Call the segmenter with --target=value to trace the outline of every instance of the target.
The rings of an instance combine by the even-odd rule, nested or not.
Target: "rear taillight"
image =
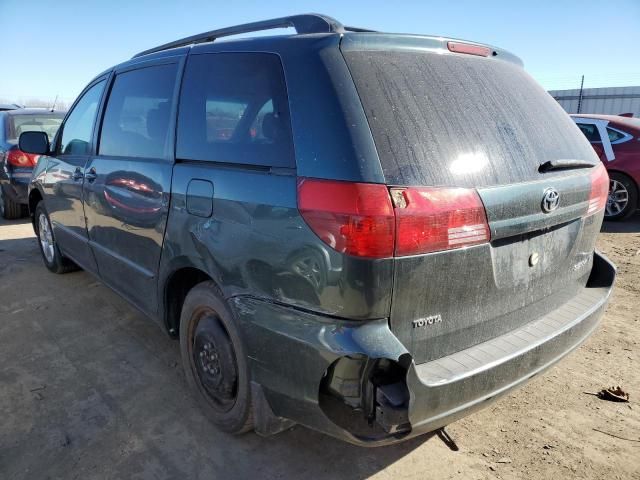
[[[321,180],[301,178],[298,184],[298,205],[301,215],[314,232],[328,245],[340,252],[359,257],[380,258],[393,256],[395,222],[393,208],[386,185]]]
[[[298,207],[305,221],[323,241],[337,251],[359,257],[379,258],[412,255],[464,247],[489,242],[490,233],[484,208],[479,196],[474,189],[406,187],[389,189],[384,185],[321,180],[305,178],[298,181]]]
[[[474,189],[450,188],[410,187],[412,188],[392,188],[391,193],[396,209],[396,243],[395,252],[396,256],[412,255],[464,247],[489,242],[490,232],[483,204],[478,194]]]
[[[16,167],[28,168],[36,165],[39,156],[37,155],[27,153],[20,150],[16,147],[10,148],[7,153],[7,162],[12,165]]]
[[[587,216],[598,212],[605,208],[608,196],[609,186],[609,177],[606,168],[600,162],[590,174],[591,180],[591,187],[587,212]]]

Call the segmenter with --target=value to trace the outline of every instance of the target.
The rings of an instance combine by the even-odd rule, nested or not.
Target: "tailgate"
[[[517,63],[501,60],[501,53],[487,58],[448,52],[445,39],[437,49],[432,38],[421,49],[414,37],[410,46],[366,34],[366,40],[343,41],[343,54],[353,76],[377,148],[386,183],[395,190],[418,188],[466,189],[476,191],[485,209],[491,238],[488,243],[458,247],[467,240],[482,240],[482,225],[448,229],[449,250],[396,257],[389,327],[409,350],[417,364],[456,352],[511,331],[539,318],[571,300],[585,286],[591,270],[595,239],[602,221],[602,211],[590,215],[593,175],[601,164],[587,141],[561,107]],[[545,211],[542,198],[551,190],[560,202]],[[543,164],[585,167],[572,169],[540,168]],[[412,232],[418,237],[431,235],[419,227]],[[447,211],[451,219],[460,213],[453,206]]]
[[[390,323],[391,329],[405,345],[419,364],[455,352],[503,334],[547,314],[570,300],[583,289],[591,271],[595,238],[602,222],[602,213],[585,217],[589,201],[590,184],[589,175],[577,174],[554,180],[553,185],[560,194],[561,204],[553,214],[542,214],[540,202],[548,182],[520,184],[478,190],[486,209],[492,237],[491,243],[470,247],[396,259],[393,296]]]

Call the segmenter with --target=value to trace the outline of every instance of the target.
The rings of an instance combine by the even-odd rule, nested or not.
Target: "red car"
[[[614,115],[576,114],[571,116],[593,147],[608,170],[610,181],[609,195],[605,211],[605,220],[619,220],[627,218],[633,214],[640,206],[638,202],[640,183],[640,119]]]

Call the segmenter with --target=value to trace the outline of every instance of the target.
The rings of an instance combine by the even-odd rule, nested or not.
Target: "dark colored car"
[[[346,27],[326,16],[301,15],[209,32],[146,51],[96,77],[78,98],[51,146],[42,134],[22,134],[21,146],[44,156],[33,173],[29,201],[46,268],[61,273],[79,266],[100,278],[179,340],[186,377],[215,425],[228,432],[276,433],[296,422],[359,445],[387,444],[436,429],[485,405],[535,376],[574,349],[594,331],[611,292],[616,268],[594,248],[607,196],[608,176],[588,142],[556,102],[523,70],[520,60],[506,51],[479,44],[426,36],[384,34]],[[296,35],[214,41],[226,35],[293,25]]]
[[[23,106],[16,104],[12,104],[0,103],[0,111],[7,111],[14,110],[22,108],[24,108]]]
[[[610,179],[609,195],[605,211],[605,220],[620,220],[628,218],[640,208],[639,198],[640,180],[640,119],[613,115],[577,114],[571,116],[591,144],[608,171]]]
[[[20,134],[25,131],[38,131],[45,132],[51,140],[60,126],[65,112],[53,112],[41,109],[33,109],[17,108],[12,110],[0,111],[0,216],[9,219],[15,219],[28,214],[28,200],[27,191],[33,168],[37,162],[38,156],[21,151],[17,145]]]

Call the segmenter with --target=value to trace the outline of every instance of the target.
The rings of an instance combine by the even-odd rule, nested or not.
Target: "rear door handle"
[[[92,182],[97,178],[97,174],[95,169],[93,166],[91,169],[84,174],[84,177],[87,181]]]
[[[83,178],[84,178],[84,176],[80,168],[78,167],[77,167],[72,175],[72,179],[75,181],[77,181]]]

